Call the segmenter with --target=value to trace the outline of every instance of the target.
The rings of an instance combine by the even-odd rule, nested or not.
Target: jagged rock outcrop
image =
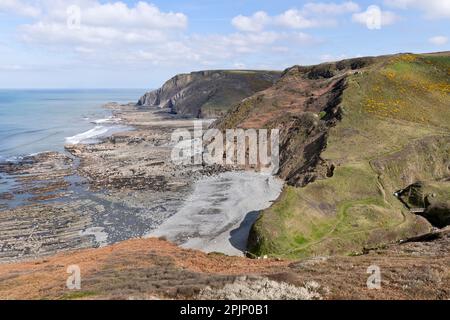
[[[143,107],[155,106],[163,108],[171,108],[170,112],[199,117],[214,117],[222,115],[235,104],[259,91],[264,90],[273,85],[274,82],[279,79],[281,73],[274,71],[226,71],[217,70],[213,71],[203,71],[177,75],[166,82],[161,88],[147,93],[141,97],[137,104],[138,106]]]
[[[440,181],[429,183],[418,181],[400,192],[399,198],[407,207],[413,210],[415,209],[419,209],[418,214],[422,215],[424,217],[435,227],[442,228],[450,225],[450,181]],[[423,211],[419,212],[421,208]]]
[[[222,130],[235,127],[248,128],[280,128],[280,168],[278,175],[293,186],[303,186],[318,179],[329,177],[332,173],[334,165],[323,160],[321,154],[326,145],[328,130],[341,118],[341,110],[339,106],[342,94],[345,88],[347,75],[352,73],[357,66],[370,64],[370,60],[366,58],[342,61],[335,64],[324,64],[310,67],[296,66],[286,69],[277,83],[273,86],[252,96],[233,107],[226,116],[216,121],[214,126]]]

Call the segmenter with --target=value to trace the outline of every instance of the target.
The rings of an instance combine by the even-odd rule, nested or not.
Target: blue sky
[[[341,1],[313,0],[303,1],[281,0],[236,0],[232,1],[204,0],[127,1],[75,0],[0,0],[0,88],[155,88],[177,73],[208,69],[283,69],[296,64],[312,64],[352,57],[403,52],[429,52],[450,50],[450,0],[365,0]]]

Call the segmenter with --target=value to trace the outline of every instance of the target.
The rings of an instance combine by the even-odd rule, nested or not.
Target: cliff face
[[[245,99],[215,124],[218,128],[280,128],[280,176],[288,183],[276,203],[264,211],[251,230],[248,247],[253,254],[295,258],[322,255],[361,253],[368,247],[375,247],[428,232],[432,224],[442,227],[448,224],[448,203],[442,199],[450,199],[448,184],[450,177],[450,108],[449,53],[426,55],[406,54],[373,58],[361,58],[309,67],[295,67],[287,69],[274,86]],[[429,202],[419,205],[426,208],[423,214],[416,214],[395,197],[394,193],[420,181],[425,186],[432,186],[419,192]]]
[[[243,99],[259,91],[264,90],[273,85],[282,73],[273,71],[219,71],[203,71],[177,75],[166,82],[161,88],[147,93],[139,99],[137,105],[143,107],[153,107],[170,108],[171,112],[198,117],[215,117],[225,114],[229,108]]]
[[[346,78],[360,69],[371,64],[373,59],[369,58],[362,58],[309,67],[296,66],[286,69],[275,85],[244,100],[232,108],[226,116],[216,121],[214,125],[220,129],[237,128],[280,128],[280,170],[278,174],[291,185],[301,187],[317,179],[325,178],[332,174],[334,164],[325,162],[320,156],[326,146],[328,130],[340,120],[342,111],[340,105],[343,92],[346,86]]]

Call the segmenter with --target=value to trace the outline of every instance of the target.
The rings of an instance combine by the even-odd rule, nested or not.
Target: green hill
[[[277,127],[281,129],[281,166],[279,175],[288,182],[277,202],[264,211],[252,229],[249,240],[249,248],[254,254],[285,257],[301,257],[317,255],[359,253],[366,247],[374,247],[427,232],[432,228],[430,216],[448,216],[450,193],[450,53],[423,55],[405,54],[372,58],[361,58],[309,67],[295,67],[288,69],[274,86],[247,99],[233,109],[216,125],[221,128],[240,127]],[[393,193],[405,189],[419,181],[427,186],[431,185],[433,192],[428,195],[441,199],[436,210],[436,202],[422,203],[425,218],[411,212]]]

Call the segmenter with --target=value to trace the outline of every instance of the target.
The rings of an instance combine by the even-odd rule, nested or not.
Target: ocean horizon
[[[147,90],[138,88],[134,89],[25,89],[12,88],[14,89],[0,89],[0,161],[13,160],[28,155],[48,151],[63,151],[65,143],[74,143],[94,141],[96,137],[104,136],[123,128],[108,119],[112,116],[111,111],[101,107],[110,102],[124,103],[135,102]]]

